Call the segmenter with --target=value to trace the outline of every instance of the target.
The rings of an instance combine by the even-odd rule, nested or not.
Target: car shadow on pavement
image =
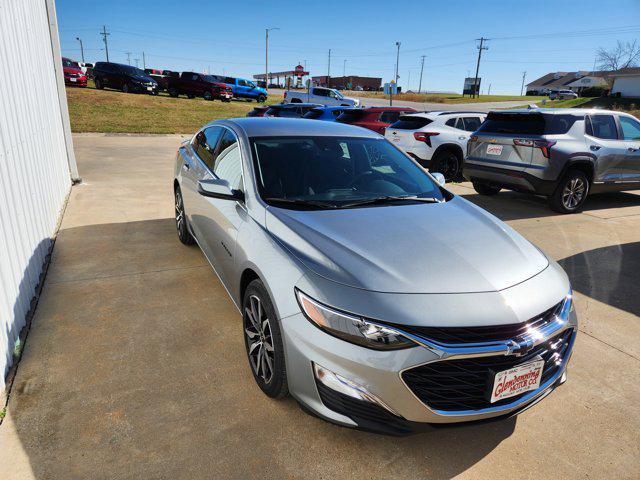
[[[487,424],[439,429],[412,436],[396,438],[336,426],[303,413],[294,400],[275,401],[265,396],[254,382],[246,356],[240,315],[198,248],[180,245],[172,218],[71,227],[61,230],[9,401],[9,414],[0,430],[0,460],[0,478],[4,465],[11,472],[28,470],[32,473],[22,478],[238,478],[451,478],[483,459],[515,430],[515,418]]]
[[[496,196],[485,196],[474,193],[461,192],[460,195],[504,221],[545,217],[558,216],[563,215],[550,209],[546,198],[512,191],[503,190]],[[599,193],[588,197],[581,212],[595,214],[600,210],[615,209],[631,207],[640,207],[640,195],[628,192]]]
[[[640,298],[637,280],[640,269],[640,242],[619,244],[593,249],[559,260],[559,263],[567,273],[571,281],[573,289],[585,295],[601,302],[636,315],[640,316]]]

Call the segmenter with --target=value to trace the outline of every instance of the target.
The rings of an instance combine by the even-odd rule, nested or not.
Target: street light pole
[[[419,88],[418,93],[421,93],[421,88],[423,73],[425,57],[425,55],[422,55],[421,58],[421,70],[420,75]]]
[[[83,44],[82,40],[78,37],[76,37],[76,40],[79,41],[80,45],[81,53],[82,62],[84,63],[85,61],[84,57]]]
[[[399,54],[401,42],[396,42],[397,52],[397,56],[395,68],[395,78],[394,85],[391,86],[390,93],[390,106],[392,106],[393,102],[393,87],[397,88],[398,80],[399,76],[398,72],[399,66]]]
[[[525,70],[523,73],[522,79],[522,83],[521,87],[520,96],[524,95],[523,94],[524,87],[525,83],[526,75],[527,72]]]
[[[343,77],[347,76],[345,75],[346,69],[346,64],[347,60],[345,58],[343,61]]]
[[[269,31],[274,30],[279,30],[279,28],[277,27],[270,27],[272,28],[267,28],[265,29],[266,33],[265,42],[265,90],[268,90],[269,83],[268,72],[268,47]]]

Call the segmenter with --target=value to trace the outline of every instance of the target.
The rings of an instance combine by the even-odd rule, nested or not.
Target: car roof
[[[307,119],[262,117],[243,117],[224,120],[220,120],[213,122],[207,125],[224,125],[234,127],[241,130],[249,137],[266,137],[305,136],[336,136],[370,138],[380,138],[380,135],[372,131],[356,126],[334,122],[315,121]]]
[[[323,105],[314,103],[308,103],[298,102],[296,103],[283,103],[270,105],[269,107],[277,109],[288,108],[309,107],[315,108],[316,107],[323,107]]]
[[[562,114],[579,115],[599,113],[619,114],[624,112],[593,108],[532,108],[530,109],[517,109],[493,110],[489,113],[508,113],[531,114],[537,113],[539,114],[558,115]]]
[[[451,115],[457,115],[455,116],[464,115],[487,115],[487,112],[471,111],[426,111],[422,112],[411,113],[403,115],[403,117],[413,117],[428,118],[434,120],[439,117],[445,117]]]

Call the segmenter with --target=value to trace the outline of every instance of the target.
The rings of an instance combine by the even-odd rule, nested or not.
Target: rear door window
[[[605,115],[600,114],[596,115],[592,115],[588,118],[591,120],[587,123],[586,133],[594,137],[602,139],[618,139],[617,126],[613,115]]]
[[[624,140],[636,141],[640,140],[640,122],[628,117],[620,116],[619,118],[623,136]]]
[[[469,132],[473,132],[477,130],[480,126],[481,125],[481,121],[479,117],[465,117],[463,118],[464,124],[464,130]]]
[[[314,88],[312,93],[313,95],[326,97],[329,96],[329,91],[326,89],[318,88]]]
[[[458,117],[455,124],[455,128],[460,130],[464,130],[464,121],[462,117]]]

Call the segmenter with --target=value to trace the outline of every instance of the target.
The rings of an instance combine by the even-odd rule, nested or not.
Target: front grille
[[[445,411],[476,410],[508,404],[518,400],[529,392],[513,397],[490,403],[488,394],[494,373],[508,369],[532,360],[539,355],[545,362],[541,381],[541,385],[558,373],[562,363],[569,352],[573,329],[568,329],[533,348],[529,353],[521,357],[510,355],[503,355],[438,361],[413,368],[402,373],[403,380],[413,393],[424,403],[432,409]]]
[[[481,343],[503,341],[511,339],[516,340],[524,335],[531,329],[541,329],[555,319],[555,313],[561,304],[558,304],[534,318],[524,322],[514,324],[473,327],[429,327],[398,325],[394,325],[398,328],[404,331],[440,344],[454,344]]]

